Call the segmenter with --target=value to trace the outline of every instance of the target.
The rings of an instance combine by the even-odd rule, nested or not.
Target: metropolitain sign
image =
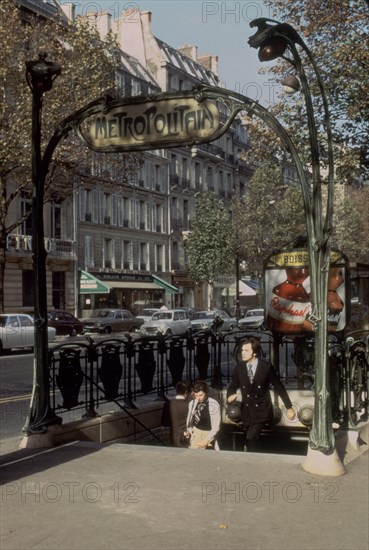
[[[194,143],[208,142],[216,138],[222,128],[220,121],[220,114],[216,103],[208,99],[197,100],[194,94],[180,96],[164,97],[157,96],[153,98],[131,98],[109,101],[105,109],[91,115],[83,120],[79,127],[79,133],[84,142],[92,149],[98,151],[131,151],[143,149],[155,149],[161,147],[171,147],[179,145],[190,145]]]

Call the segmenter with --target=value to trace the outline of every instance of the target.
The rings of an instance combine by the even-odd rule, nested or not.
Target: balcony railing
[[[71,260],[75,260],[77,258],[76,249],[76,245],[75,241],[52,238],[45,238],[45,248],[49,258],[62,258]],[[21,235],[11,234],[7,236],[6,247],[6,254],[13,256],[27,256],[32,254],[32,236],[28,235]]]

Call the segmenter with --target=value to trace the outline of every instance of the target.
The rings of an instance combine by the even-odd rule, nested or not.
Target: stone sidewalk
[[[332,549],[363,550],[368,548],[369,493],[368,488],[369,471],[368,452],[364,452],[345,465],[348,473],[339,477],[325,477],[309,474],[300,466],[306,457],[224,451],[216,452],[188,450],[154,446],[76,442],[45,450],[15,450],[17,441],[4,440],[1,446],[0,474],[2,481],[1,550],[43,549],[88,550],[205,549],[295,550]]]

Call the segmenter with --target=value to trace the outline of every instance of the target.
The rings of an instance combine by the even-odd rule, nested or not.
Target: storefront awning
[[[111,289],[144,290],[148,290],[165,291],[170,294],[175,294],[179,293],[179,289],[175,286],[155,275],[152,275],[152,281],[143,281],[107,280],[103,281],[97,278],[93,275],[87,272],[81,270],[80,285],[80,294],[86,294],[109,293]]]
[[[116,281],[111,281],[103,283],[113,290],[113,288],[122,289],[146,290],[160,290],[163,288],[157,284],[148,282]]]
[[[165,290],[168,294],[177,294],[179,293],[179,289],[175,286],[171,284],[157,276],[153,274],[152,277],[155,283]]]
[[[242,281],[239,281],[239,295],[242,296],[254,296],[256,295],[256,291]],[[236,286],[234,282],[230,287],[222,289],[222,296],[235,296],[236,294]]]
[[[91,274],[80,269],[80,285],[79,294],[102,294],[110,292],[110,287],[95,277]]]

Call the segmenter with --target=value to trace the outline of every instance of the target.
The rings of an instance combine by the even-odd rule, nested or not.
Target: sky
[[[152,12],[152,28],[154,35],[175,48],[185,45],[197,45],[199,54],[210,54],[217,55],[219,59],[219,75],[222,82],[222,86],[257,100],[267,108],[276,99],[278,83],[268,82],[268,76],[261,76],[258,72],[262,65],[258,59],[258,51],[249,47],[247,40],[256,31],[250,27],[250,21],[259,17],[274,18],[272,13],[265,7],[262,0],[224,1],[182,0],[137,0],[132,2],[125,0],[74,0],[79,12],[86,13],[90,11],[108,11],[115,18],[123,11],[130,9],[143,11],[148,10]],[[60,0],[61,5],[68,0]]]

